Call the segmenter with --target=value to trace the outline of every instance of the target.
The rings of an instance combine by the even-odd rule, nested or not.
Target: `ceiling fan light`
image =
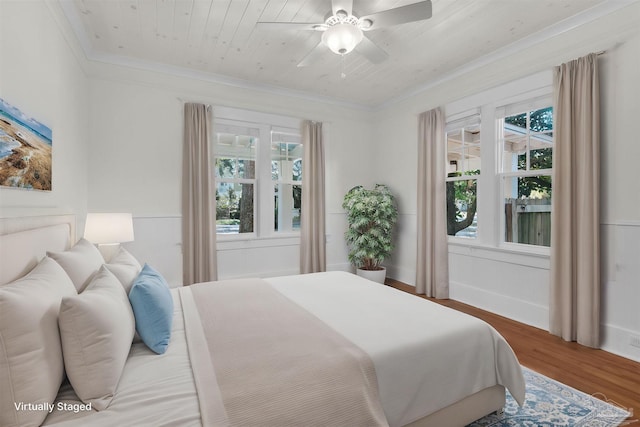
[[[361,29],[366,30],[370,28],[373,24],[373,21],[369,19],[365,18],[360,21],[360,25],[359,23]]]
[[[327,29],[322,35],[322,41],[328,46],[330,50],[337,54],[343,55],[352,51],[358,43],[360,43],[363,37],[362,31],[354,25],[343,23],[341,24],[337,24]]]

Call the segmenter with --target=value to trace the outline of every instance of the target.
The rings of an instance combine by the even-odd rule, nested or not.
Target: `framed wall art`
[[[0,98],[0,186],[48,191],[52,191],[52,132],[50,128],[37,121]]]

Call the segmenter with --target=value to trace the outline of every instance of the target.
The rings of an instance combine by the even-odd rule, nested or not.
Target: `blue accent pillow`
[[[129,293],[129,298],[135,318],[136,329],[142,340],[151,350],[158,354],[165,353],[169,344],[171,334],[173,314],[173,299],[166,281],[158,272],[146,263],[135,280]]]

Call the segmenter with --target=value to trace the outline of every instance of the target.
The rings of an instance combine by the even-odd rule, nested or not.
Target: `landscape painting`
[[[52,190],[52,134],[51,129],[25,114],[15,107],[0,99],[0,186],[48,191]]]

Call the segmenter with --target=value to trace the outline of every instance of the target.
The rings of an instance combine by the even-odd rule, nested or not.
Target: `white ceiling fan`
[[[319,59],[328,50],[340,55],[345,55],[354,50],[361,54],[373,63],[380,63],[387,59],[388,54],[368,38],[365,33],[372,30],[395,25],[428,19],[432,16],[432,7],[431,0],[427,0],[359,17],[353,15],[353,0],[332,0],[332,8],[323,23],[283,22],[257,22],[259,28],[292,29],[318,31],[323,33],[321,40],[299,63],[298,67],[310,66]]]

